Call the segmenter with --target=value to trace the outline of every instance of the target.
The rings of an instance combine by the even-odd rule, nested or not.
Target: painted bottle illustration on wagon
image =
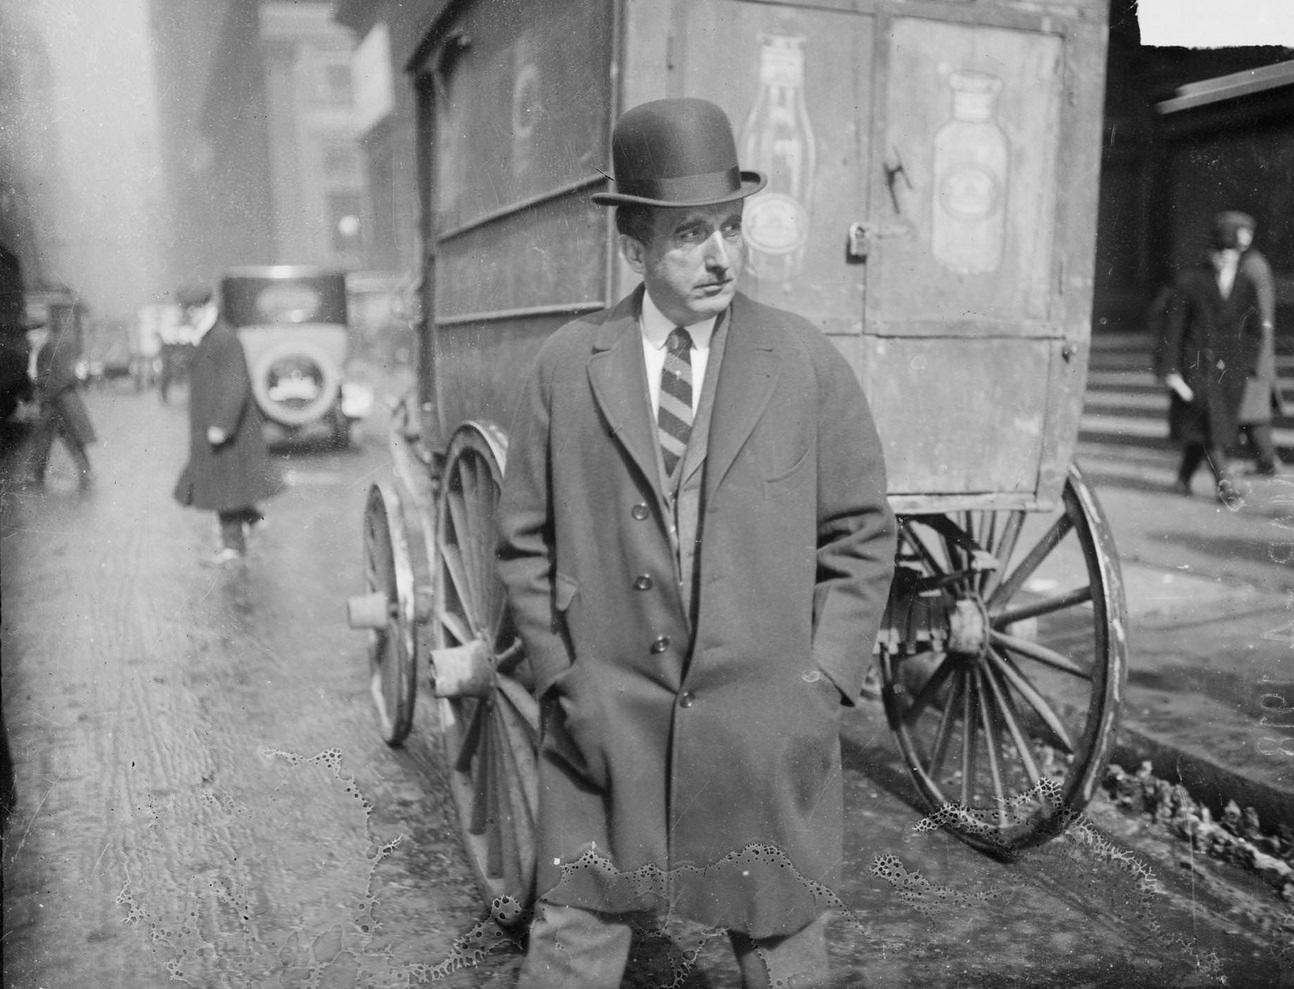
[[[814,176],[816,147],[804,95],[805,37],[762,33],[759,37],[759,93],[740,131],[740,158],[744,167],[760,170],[769,177],[765,189],[747,201],[742,221],[748,252],[748,271],[762,282],[772,285],[789,283],[802,269],[808,240],[810,219],[808,207]]]
[[[950,74],[952,117],[935,133],[933,154],[935,187],[932,239],[932,253],[941,264],[956,273],[969,274],[995,271],[1003,261],[1009,157],[1007,138],[996,120],[996,104],[1002,85],[1000,78],[982,72],[959,71]]]

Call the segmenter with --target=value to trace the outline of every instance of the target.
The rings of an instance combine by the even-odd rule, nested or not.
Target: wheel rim
[[[529,668],[508,614],[504,590],[495,572],[495,516],[500,494],[505,446],[501,435],[473,426],[459,430],[446,457],[437,522],[437,556],[433,651],[480,643],[493,669],[492,684],[483,696],[440,697],[439,710],[450,785],[458,812],[460,831],[479,886],[500,919],[517,915],[506,907],[528,906],[532,898],[535,869],[534,827],[537,810],[536,753],[539,735],[537,706],[530,694]]]
[[[1126,671],[1125,607],[1117,560],[1104,516],[1077,467],[1072,467],[1058,511],[1050,517],[1020,512],[968,512],[955,515],[902,519],[898,560],[911,593],[902,603],[910,617],[923,614],[928,634],[910,637],[902,653],[882,654],[887,716],[917,786],[942,823],[979,848],[1005,853],[1040,842],[1059,832],[1099,787],[1113,745]],[[976,568],[978,548],[998,562],[994,569]]]
[[[364,532],[365,574],[368,590],[382,593],[387,602],[387,621],[383,628],[370,631],[369,641],[370,687],[382,736],[389,745],[399,745],[407,735],[412,723],[416,684],[415,658],[410,620],[401,597],[401,585],[406,584],[405,603],[411,591],[412,575],[407,548],[393,494],[376,485],[371,489],[365,513]]]

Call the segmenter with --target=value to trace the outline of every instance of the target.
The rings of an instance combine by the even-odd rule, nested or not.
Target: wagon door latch
[[[866,262],[875,241],[879,239],[901,237],[909,234],[910,228],[904,223],[888,223],[876,224],[859,221],[850,224],[847,231],[845,258],[847,264],[860,264]]]

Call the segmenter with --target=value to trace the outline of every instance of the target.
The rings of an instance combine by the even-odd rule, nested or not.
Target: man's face
[[[1244,227],[1239,227],[1236,231],[1236,238],[1238,249],[1242,252],[1248,249],[1253,240],[1253,231]]]
[[[711,206],[652,209],[652,237],[647,245],[628,235],[621,235],[621,248],[630,267],[643,277],[648,293],[661,311],[677,325],[687,326],[719,314],[730,305],[743,266],[745,247],[741,229],[743,201],[737,201]]]

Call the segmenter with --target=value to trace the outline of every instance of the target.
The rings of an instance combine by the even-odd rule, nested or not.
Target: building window
[[[334,252],[342,254],[359,254],[362,244],[361,197],[357,192],[332,192],[327,194],[327,208],[330,226],[330,243]]]

